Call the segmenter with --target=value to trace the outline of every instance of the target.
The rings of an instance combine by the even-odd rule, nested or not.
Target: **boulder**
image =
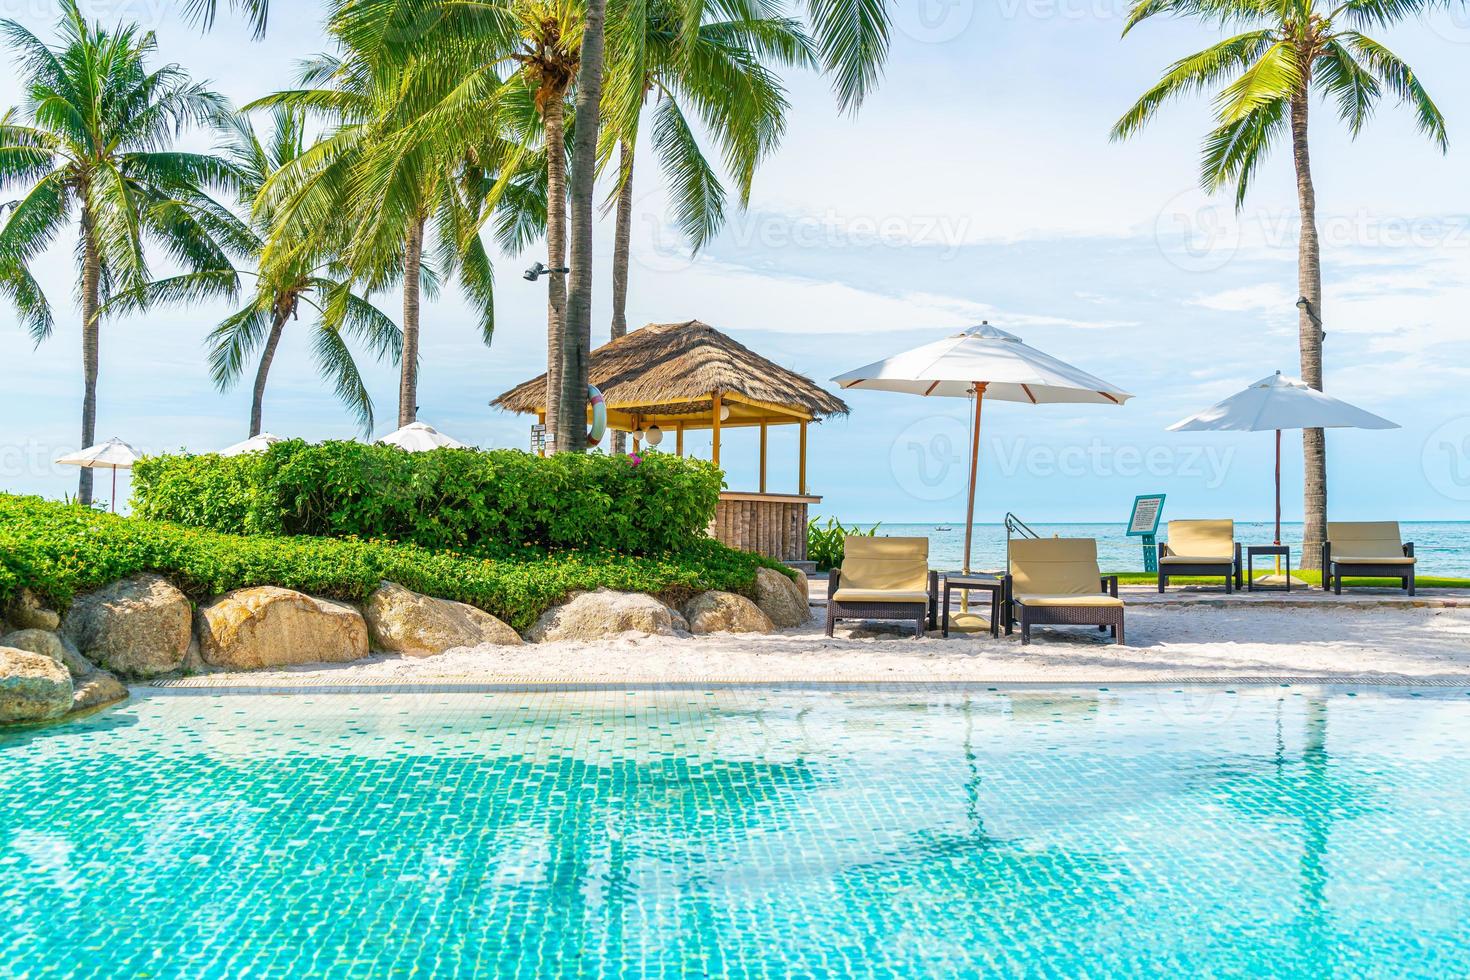
[[[698,634],[721,632],[743,633],[756,632],[773,632],[776,628],[772,619],[748,598],[733,593],[718,591],[707,591],[694,598],[685,606],[684,611],[691,632]]]
[[[464,603],[425,596],[391,582],[384,582],[369,597],[364,607],[364,614],[374,648],[389,652],[424,655],[440,653],[451,648],[489,644],[516,645],[523,641],[515,630],[491,614]]]
[[[109,672],[98,670],[87,676],[73,682],[73,692],[71,710],[76,711],[100,706],[126,699],[129,693],[127,687]]]
[[[0,723],[44,721],[64,715],[72,706],[72,682],[68,671],[61,663],[44,655],[14,648],[0,647]]]
[[[176,670],[181,666],[191,638],[192,611],[188,599],[165,579],[153,574],[138,574],[76,599],[62,622],[63,633],[88,660],[125,676],[150,677]]]
[[[551,642],[563,640],[597,640],[624,632],[671,636],[688,627],[683,618],[658,599],[645,594],[619,592],[607,589],[575,594],[564,604],[551,608],[540,617],[528,632],[528,638],[536,642]]]
[[[23,629],[0,637],[0,645],[44,655],[64,665],[73,678],[85,677],[96,671],[95,666],[81,656],[72,643],[61,635],[39,629]]]
[[[197,619],[201,657],[207,665],[230,670],[245,670],[317,662],[340,662],[360,659],[369,655],[367,626],[361,614],[352,607],[283,588],[267,586],[235,590],[198,609]]]
[[[794,581],[777,570],[761,567],[756,570],[756,605],[767,615],[777,628],[788,628],[800,625],[810,620],[810,611],[805,576],[799,572],[800,582]]]
[[[54,610],[48,607],[29,588],[22,588],[5,608],[5,618],[15,630],[34,629],[54,631],[60,627],[61,616]]]

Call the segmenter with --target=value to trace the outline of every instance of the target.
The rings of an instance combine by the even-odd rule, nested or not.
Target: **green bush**
[[[834,518],[829,518],[825,526],[819,524],[818,519],[813,518],[808,524],[808,559],[814,562],[821,571],[841,566],[845,551],[845,539],[849,536],[875,536],[880,525],[876,524],[864,532],[856,525],[849,527],[843,525]]]
[[[636,464],[628,457],[599,454],[559,454],[545,458],[514,450],[443,449],[413,454],[388,446],[336,441],[313,445],[295,440],[275,444],[265,453],[239,457],[168,455],[141,460],[134,469],[134,511],[138,516],[230,533],[351,537],[409,543],[432,549],[453,549],[487,557],[509,557],[525,549],[590,549],[645,555],[673,552],[705,534],[721,491],[721,473],[711,463],[652,452]]]
[[[419,592],[476,605],[523,631],[544,611],[572,592],[602,588],[650,593],[677,604],[702,591],[716,589],[754,596],[756,568],[781,566],[763,557],[732,550],[704,536],[689,540],[676,552],[660,556],[629,556],[605,551],[546,553],[526,551],[511,559],[493,559],[370,541],[304,537],[236,536],[135,517],[126,518],[36,498],[0,494],[0,603],[21,587],[29,587],[64,608],[74,596],[139,572],[155,572],[168,578],[197,603],[242,586],[275,585],[350,602],[360,602],[386,579]]]

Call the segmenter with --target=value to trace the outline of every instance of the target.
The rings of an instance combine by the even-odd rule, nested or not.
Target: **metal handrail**
[[[1007,512],[1004,519],[1005,526],[1008,538],[1014,533],[1018,533],[1024,537],[1035,539],[1040,536],[1024,522],[1019,519],[1014,513]]]

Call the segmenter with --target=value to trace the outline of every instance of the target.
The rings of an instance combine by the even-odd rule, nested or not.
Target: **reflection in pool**
[[[0,976],[355,976],[420,973],[694,975],[1061,973],[1459,974],[1470,948],[1470,698],[1464,690],[1134,689],[924,691],[694,690],[444,694],[156,694],[74,723],[0,733]]]

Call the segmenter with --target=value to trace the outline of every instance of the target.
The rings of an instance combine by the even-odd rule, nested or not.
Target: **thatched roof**
[[[649,324],[591,352],[588,381],[601,390],[611,413],[621,416],[689,418],[692,427],[712,412],[711,393],[717,393],[740,415],[753,418],[756,410],[790,416],[783,421],[847,414],[848,405],[807,378],[772,362],[705,323],[695,320],[679,323]],[[497,397],[490,405],[519,413],[535,413],[544,410],[546,378],[545,373]]]

